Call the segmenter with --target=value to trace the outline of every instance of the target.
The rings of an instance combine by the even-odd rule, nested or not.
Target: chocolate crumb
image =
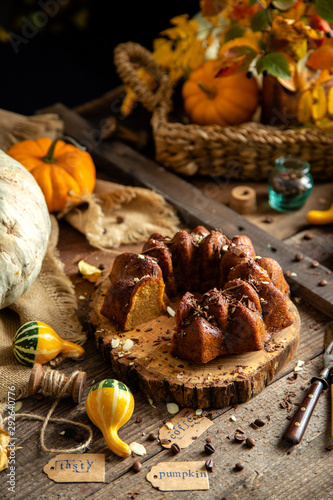
[[[310,233],[306,233],[303,235],[303,239],[308,240],[309,240],[313,239],[313,235]]]
[[[315,267],[314,268],[319,266],[319,262],[317,260],[313,260],[311,263],[311,267]]]
[[[266,216],[263,220],[264,223],[271,223],[275,220],[270,216]]]
[[[301,253],[297,253],[294,258],[295,261],[298,262],[302,260],[303,258],[303,254]]]
[[[328,285],[328,281],[324,279],[323,279],[318,282],[318,286],[324,286]]]
[[[136,423],[141,423],[142,422],[142,418],[138,416],[136,419]]]
[[[332,451],[333,449],[333,444],[331,445],[329,445],[324,448],[328,451]]]

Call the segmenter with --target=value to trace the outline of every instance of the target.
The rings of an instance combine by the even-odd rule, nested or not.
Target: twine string
[[[60,400],[72,384],[79,371],[75,371],[66,379],[65,375],[55,370],[48,370],[44,373],[44,377],[41,384],[43,394],[53,396],[55,399],[46,417],[35,414],[22,413],[18,413],[15,418],[17,419],[22,418],[30,420],[36,420],[43,421],[43,423],[40,434],[40,445],[44,452],[51,453],[70,453],[82,451],[88,448],[92,440],[93,434],[91,427],[83,423],[63,418],[52,418],[52,415],[56,407]],[[48,448],[45,443],[45,434],[47,426],[51,422],[64,423],[74,425],[83,429],[88,433],[86,440],[78,446],[66,449],[56,448]],[[6,423],[9,417],[6,417],[3,422]]]

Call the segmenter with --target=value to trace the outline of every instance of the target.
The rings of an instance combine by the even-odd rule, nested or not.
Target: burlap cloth
[[[58,214],[58,218],[64,217],[70,224],[85,235],[92,246],[104,250],[111,248],[116,248],[123,244],[127,244],[145,241],[155,231],[171,237],[179,228],[179,220],[173,207],[167,203],[163,197],[150,189],[120,185],[109,181],[97,180],[94,193],[80,200],[84,203],[73,209],[68,209]]]
[[[58,114],[52,113],[43,114],[31,116],[26,116],[2,109],[0,109],[0,149],[7,151],[11,146],[17,142],[25,140],[33,140],[39,137],[47,137],[54,139],[63,133],[64,129],[64,125]]]

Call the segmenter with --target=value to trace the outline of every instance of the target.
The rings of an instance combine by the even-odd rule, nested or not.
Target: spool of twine
[[[81,451],[83,451],[88,448],[93,436],[93,432],[90,426],[80,422],[76,422],[65,418],[52,418],[52,415],[61,398],[65,395],[71,392],[71,388],[73,387],[78,376],[85,372],[75,371],[68,377],[56,370],[46,370],[39,382],[39,385],[37,389],[41,389],[44,395],[53,397],[55,399],[46,417],[42,417],[36,414],[17,413],[15,417],[17,419],[23,419],[44,421],[43,423],[40,435],[40,443],[42,450],[48,453],[71,453]],[[45,434],[46,428],[49,422],[63,423],[73,425],[82,428],[87,434],[86,440],[78,446],[67,449],[48,448],[45,444]],[[5,417],[3,421],[4,425],[6,423],[9,417]]]

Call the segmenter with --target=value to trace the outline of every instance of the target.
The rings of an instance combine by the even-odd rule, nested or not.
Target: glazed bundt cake
[[[103,315],[110,319],[122,330],[129,330],[166,312],[169,298],[182,295],[176,314],[176,324],[171,345],[171,355],[197,363],[205,363],[220,356],[252,351],[261,350],[274,332],[280,331],[294,323],[288,307],[289,288],[279,264],[271,258],[257,256],[250,238],[244,235],[239,235],[229,239],[219,230],[210,231],[199,225],[192,233],[180,229],[171,239],[155,233],[144,243],[141,254],[123,253],[116,258],[109,276],[110,282],[101,311]]]

